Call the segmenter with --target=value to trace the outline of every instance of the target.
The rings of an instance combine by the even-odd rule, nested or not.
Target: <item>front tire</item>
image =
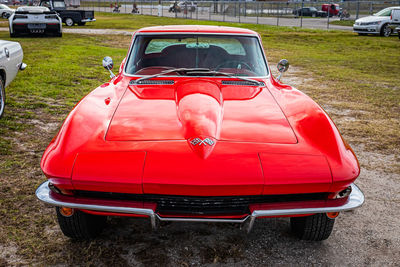
[[[321,241],[327,239],[330,235],[332,231],[334,225],[335,219],[328,218],[324,212],[320,214],[316,214],[311,216],[299,217],[294,217],[290,218],[291,229],[293,233],[301,239],[304,240]]]
[[[0,76],[0,119],[2,116],[4,111],[5,105],[5,91],[4,82],[2,78]]]
[[[68,18],[65,19],[65,23],[67,27],[68,26],[69,27],[74,25],[74,23],[73,19],[68,17]]]
[[[381,29],[380,34],[381,36],[388,37],[391,35],[392,31],[388,24],[384,24]]]
[[[74,212],[71,216],[67,217],[61,214],[59,207],[56,207],[57,218],[60,227],[64,235],[73,239],[78,239],[83,240],[88,239],[92,239],[98,236],[106,226],[106,216],[101,216],[89,214],[78,210],[74,210]]]
[[[3,12],[1,16],[2,16],[3,19],[7,19],[7,17],[8,17],[6,12]]]

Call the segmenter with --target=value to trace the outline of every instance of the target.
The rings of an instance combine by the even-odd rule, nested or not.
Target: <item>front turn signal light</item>
[[[336,218],[339,214],[339,212],[330,212],[326,213],[327,217],[331,219],[332,219]]]
[[[66,217],[69,217],[73,215],[74,213],[74,209],[66,207],[61,207],[59,208],[61,215],[62,215]]]

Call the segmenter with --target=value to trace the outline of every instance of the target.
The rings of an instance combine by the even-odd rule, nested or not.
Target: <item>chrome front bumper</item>
[[[347,199],[336,199],[324,201],[317,201],[284,203],[264,204],[250,205],[251,214],[239,219],[220,218],[180,217],[163,217],[156,213],[155,209],[139,207],[137,203],[108,200],[77,198],[56,193],[50,190],[48,180],[38,187],[36,191],[36,195],[38,199],[47,204],[53,206],[66,207],[84,210],[88,210],[104,212],[143,215],[148,216],[151,222],[152,228],[156,229],[159,221],[175,221],[198,222],[218,222],[237,223],[244,224],[248,233],[252,228],[256,218],[260,217],[279,216],[284,216],[333,212],[338,212],[356,209],[364,203],[364,196],[360,189],[355,184],[351,184],[352,191]]]
[[[369,34],[367,33],[374,34],[379,34],[380,32],[380,30],[379,25],[353,25],[353,31],[357,33],[362,33]]]

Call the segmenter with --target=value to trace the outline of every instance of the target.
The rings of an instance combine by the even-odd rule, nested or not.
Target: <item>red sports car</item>
[[[271,75],[259,35],[254,31],[238,28],[188,25],[184,26],[165,26],[144,28],[135,32],[127,55],[115,77],[111,71],[113,64],[111,58],[105,57],[102,65],[111,72],[111,80],[95,89],[80,101],[66,119],[59,132],[45,151],[40,165],[48,179],[36,191],[37,198],[46,203],[55,206],[60,227],[66,236],[79,239],[96,237],[105,226],[107,216],[148,217],[152,227],[156,228],[160,221],[182,221],[240,223],[249,232],[257,218],[274,217],[290,217],[293,232],[302,239],[321,240],[328,238],[339,212],[358,208],[364,201],[363,193],[353,183],[361,170],[355,155],[324,110],[306,95]],[[288,62],[282,59],[277,68],[283,73],[288,67]]]

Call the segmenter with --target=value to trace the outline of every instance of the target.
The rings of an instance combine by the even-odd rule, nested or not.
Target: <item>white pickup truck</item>
[[[10,41],[0,40],[0,118],[3,114],[5,105],[5,87],[7,87],[16,76],[19,70],[22,70],[26,68],[26,64],[22,63],[23,57],[23,51],[21,46],[18,42],[14,42]]]

